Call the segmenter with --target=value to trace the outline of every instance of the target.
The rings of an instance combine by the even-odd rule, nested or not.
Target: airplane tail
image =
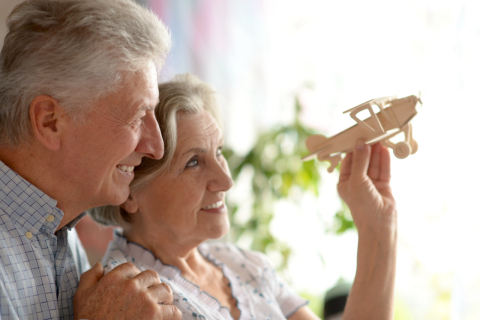
[[[328,140],[328,138],[322,135],[310,135],[306,140],[306,144],[307,148],[311,154],[303,159],[306,159],[304,160],[313,158],[316,155],[319,161],[328,161],[331,163],[327,171],[331,173],[341,160],[341,155],[329,156],[330,155],[324,156],[326,155],[322,156],[318,153],[322,148],[326,148],[324,142]]]
[[[330,162],[330,165],[327,170],[330,173],[332,173],[337,166],[338,164],[342,159],[341,155],[334,155],[336,156],[331,156],[327,158],[322,159]]]

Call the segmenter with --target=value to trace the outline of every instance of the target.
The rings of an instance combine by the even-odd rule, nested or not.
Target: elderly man
[[[170,37],[164,26],[154,14],[129,0],[28,0],[16,7],[10,15],[7,23],[9,28],[0,57],[0,319],[178,319],[182,316],[172,304],[171,290],[161,282],[155,272],[141,272],[132,265],[122,265],[104,277],[99,263],[79,277],[89,266],[75,233],[68,232],[83,216],[85,210],[96,206],[123,203],[128,196],[134,168],[144,156],[159,159],[163,154],[163,142],[153,111],[158,102],[157,69],[162,63],[170,47]]]

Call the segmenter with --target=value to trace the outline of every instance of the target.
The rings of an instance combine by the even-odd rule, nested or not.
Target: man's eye
[[[145,113],[137,113],[135,117],[132,122],[132,127],[136,129],[137,128],[138,128],[144,123],[146,115]]]
[[[218,157],[219,156],[222,156],[223,155],[222,150],[223,146],[222,146],[218,148],[216,153]]]
[[[196,156],[192,158],[187,162],[186,167],[193,167],[198,165],[198,159]]]
[[[137,119],[132,122],[132,126],[133,128],[137,128],[140,127],[143,121],[142,118],[139,118]]]

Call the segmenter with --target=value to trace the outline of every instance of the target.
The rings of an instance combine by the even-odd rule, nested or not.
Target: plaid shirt
[[[56,231],[64,215],[62,211],[54,206],[58,203],[28,182],[0,161],[0,315],[2,320],[25,319],[73,319],[73,297],[76,291],[79,279],[79,275],[90,267],[83,249],[74,230],[69,231],[85,214],[79,216],[60,230]]]

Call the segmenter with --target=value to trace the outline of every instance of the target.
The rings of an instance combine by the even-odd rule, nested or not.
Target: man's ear
[[[134,197],[133,198],[131,194],[127,197],[129,198],[121,205],[122,208],[130,214],[134,214],[138,211],[139,205],[138,207],[138,203]]]
[[[43,145],[48,149],[52,151],[58,151],[61,145],[61,129],[64,121],[66,121],[65,112],[57,100],[50,96],[44,95],[40,95],[33,99],[30,105],[30,118],[34,137]]]

